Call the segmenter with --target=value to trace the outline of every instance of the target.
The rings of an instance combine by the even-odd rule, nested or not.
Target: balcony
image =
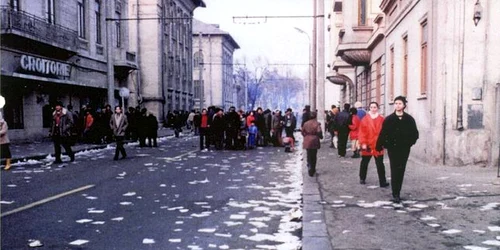
[[[120,78],[126,78],[131,70],[139,69],[138,68],[136,58],[136,54],[133,52],[127,52],[129,51],[125,52],[125,60],[121,59],[117,59],[114,64],[114,66],[115,74]],[[123,57],[121,53],[120,57]]]
[[[351,31],[346,33],[346,30],[342,29],[339,32],[339,43],[336,52],[336,56],[338,56],[344,61],[349,64],[353,66],[357,66],[366,65],[370,63],[371,53],[369,46],[369,41],[373,31],[373,27],[369,26],[359,26],[357,27],[353,27]]]
[[[1,7],[1,16],[0,33],[2,37],[2,42],[14,46],[24,46],[29,47],[30,43],[36,42],[36,45],[47,45],[45,46],[38,46],[40,51],[51,48],[64,54],[63,57],[68,57],[76,54],[78,46],[78,36],[76,31],[67,28],[59,25],[49,23],[44,19],[22,11],[13,10],[7,7]],[[55,52],[50,50],[44,53],[50,53]]]

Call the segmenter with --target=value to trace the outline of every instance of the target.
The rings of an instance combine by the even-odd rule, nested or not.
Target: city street
[[[1,249],[24,249],[41,246],[45,249],[274,249],[296,249],[300,245],[301,221],[292,217],[300,217],[302,178],[300,152],[285,154],[281,148],[268,147],[245,151],[217,151],[199,152],[197,137],[186,136],[179,138],[162,138],[158,148],[140,148],[134,143],[125,146],[129,157],[118,161],[112,161],[114,149],[110,147],[103,149],[81,152],[77,156],[76,162],[54,165],[47,159],[31,165],[15,166],[11,171],[2,173],[2,236]]]

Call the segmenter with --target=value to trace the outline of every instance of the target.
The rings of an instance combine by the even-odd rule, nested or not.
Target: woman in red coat
[[[359,175],[361,184],[366,184],[365,180],[366,178],[368,165],[370,161],[372,156],[375,158],[380,187],[386,187],[389,185],[386,180],[385,173],[385,167],[383,161],[383,150],[379,151],[375,150],[378,137],[380,133],[384,119],[378,112],[379,106],[377,102],[371,102],[369,108],[369,112],[361,121],[359,131],[358,139],[361,146],[361,153],[362,159],[360,165],[360,170]]]
[[[351,142],[351,147],[353,152],[353,156],[350,158],[359,158],[360,156],[359,152],[360,148],[359,139],[358,141],[359,135],[359,130],[360,120],[357,114],[357,109],[353,107],[349,110],[350,116],[349,131],[350,129],[349,135]]]

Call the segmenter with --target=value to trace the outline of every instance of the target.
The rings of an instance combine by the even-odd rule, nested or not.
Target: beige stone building
[[[203,98],[203,108],[211,106],[215,106],[223,108],[227,110],[232,106],[237,106],[236,93],[237,90],[233,76],[233,55],[235,50],[240,48],[230,34],[220,29],[218,25],[214,24],[207,24],[195,19],[193,29],[193,45],[194,61],[193,70],[195,105],[195,109],[200,109],[201,104],[200,99]]]
[[[157,116],[159,121],[163,122],[168,111],[192,109],[194,104],[194,88],[192,78],[192,22],[194,8],[206,6],[203,0],[130,0],[129,9],[129,16],[130,44],[139,58],[138,62],[140,69],[135,83],[129,85],[131,92],[136,94],[131,101],[146,108]]]
[[[331,39],[337,42],[335,52],[336,58],[332,63],[334,71],[329,74],[328,79],[342,87],[342,101],[353,103],[360,100],[365,106],[371,101],[380,102],[383,113],[388,114],[393,111],[392,101],[395,96],[402,95],[407,96],[409,101],[407,111],[415,117],[420,133],[420,139],[411,151],[414,158],[431,164],[457,166],[467,165],[498,166],[499,162],[500,146],[500,69],[500,34],[493,29],[500,24],[500,17],[496,14],[500,9],[500,1],[492,0],[442,0],[438,1],[426,0],[363,0],[347,1],[335,0],[332,7],[331,30]]]
[[[128,27],[119,22],[108,22],[106,17],[111,16],[118,18],[128,16],[127,0],[104,1],[98,0],[0,0],[1,10],[1,56],[1,95],[5,97],[6,104],[2,112],[9,125],[9,135],[12,140],[30,140],[47,136],[52,117],[53,105],[60,100],[66,105],[72,105],[75,111],[80,109],[83,105],[89,105],[95,108],[102,107],[106,104],[114,105],[119,103],[118,89],[131,85],[133,72],[137,67],[136,56],[129,48],[128,39]]]

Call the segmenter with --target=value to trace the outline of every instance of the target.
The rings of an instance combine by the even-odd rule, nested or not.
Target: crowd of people
[[[217,150],[227,149],[228,150],[241,150],[252,149],[256,147],[265,147],[271,145],[277,147],[285,146],[292,151],[294,146],[295,138],[293,134],[297,125],[297,120],[291,108],[287,109],[284,114],[279,110],[272,111],[269,109],[264,110],[260,107],[255,110],[245,112],[241,110],[236,111],[235,107],[230,107],[227,112],[220,108],[211,106],[198,112],[192,111],[188,116],[187,123],[192,124],[191,129],[196,135],[199,135],[200,147],[201,150],[209,150],[212,146]]]

